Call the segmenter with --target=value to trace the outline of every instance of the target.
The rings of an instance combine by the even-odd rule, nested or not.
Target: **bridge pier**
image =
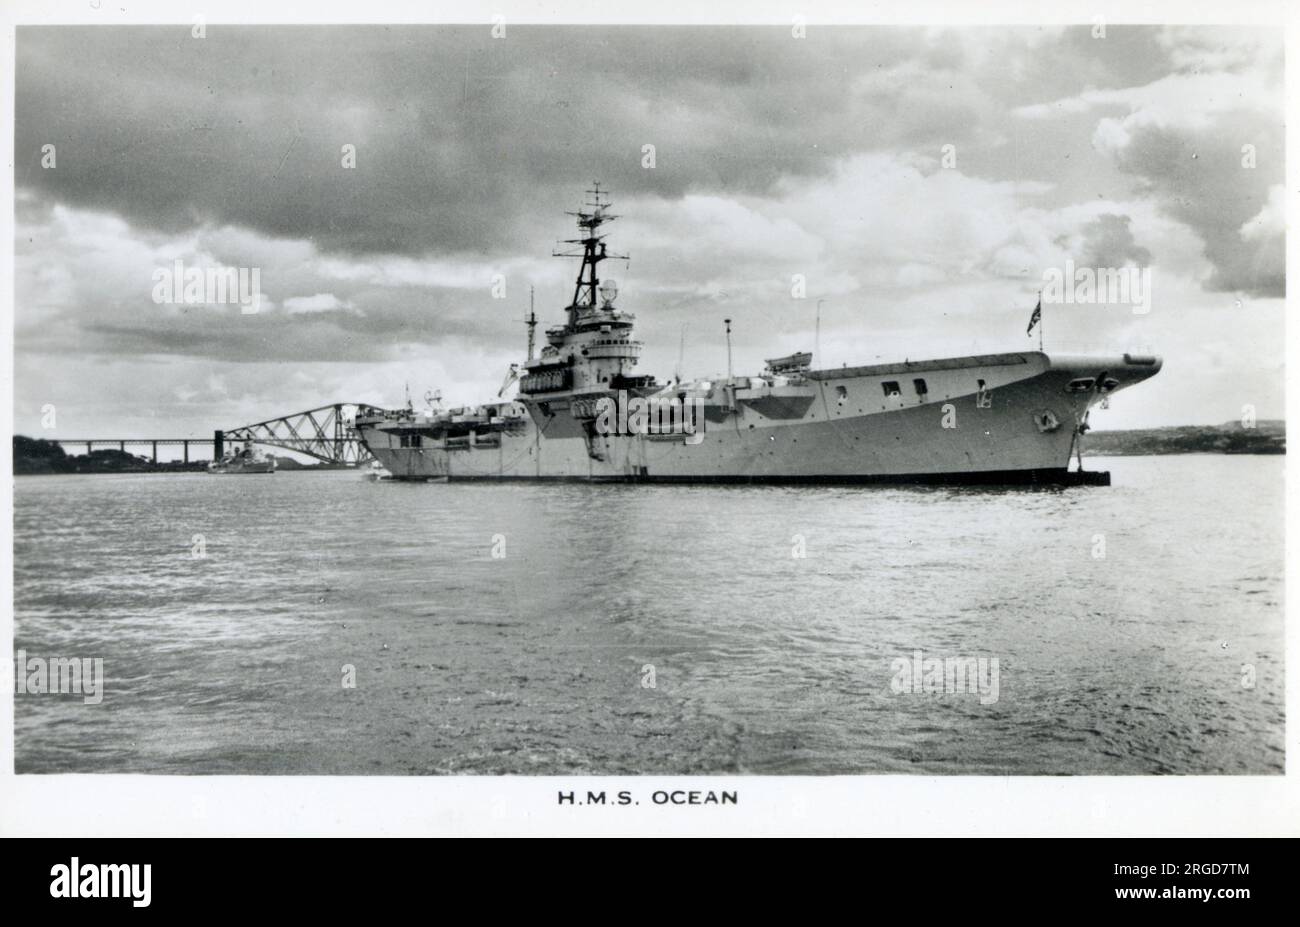
[[[370,459],[344,415],[345,409],[354,404],[337,403],[282,418],[233,429],[235,446],[243,443],[269,445],[309,456],[327,464],[344,465],[357,465]],[[73,438],[53,439],[67,454],[76,454],[75,449],[84,445],[86,456],[93,454],[96,443],[102,448],[116,446],[124,455],[129,444],[132,448],[150,447],[150,458],[155,464],[159,462],[159,445],[170,446],[181,445],[183,463],[192,463],[190,445],[212,444],[214,460],[218,461],[225,455],[227,432],[219,429],[213,431],[213,439],[169,437],[151,439],[142,437],[89,439]],[[356,409],[374,411],[374,407],[358,405]],[[203,460],[201,448],[198,459]]]

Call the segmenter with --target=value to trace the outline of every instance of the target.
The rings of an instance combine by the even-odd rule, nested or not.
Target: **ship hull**
[[[571,413],[570,396],[525,401],[530,414],[513,427],[451,443],[394,422],[357,420],[357,430],[370,452],[399,480],[559,480],[605,482],[858,485],[888,483],[1056,485],[1105,482],[1104,476],[1069,471],[1076,426],[1102,395],[1097,389],[1075,389],[1081,381],[1114,382],[1108,394],[1150,377],[1160,370],[1159,359],[1127,356],[1055,358],[1036,352],[812,372],[805,383],[778,396],[739,389],[719,395],[706,408],[702,431],[688,435],[596,435]]]

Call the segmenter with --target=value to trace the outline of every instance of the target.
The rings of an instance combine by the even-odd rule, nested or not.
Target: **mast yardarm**
[[[626,259],[626,255],[609,253],[600,230],[601,225],[618,218],[607,211],[612,205],[598,182],[593,182],[593,188],[585,192],[593,198],[584,202],[582,210],[566,213],[576,216],[581,238],[564,240],[563,244],[581,246],[574,249],[553,251],[553,256],[581,258],[582,263],[577,277],[573,298],[568,310],[568,327],[573,328],[578,310],[596,308],[600,283],[597,265],[607,258]]]

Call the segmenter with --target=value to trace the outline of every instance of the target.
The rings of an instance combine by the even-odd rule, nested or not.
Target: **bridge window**
[[[400,446],[404,448],[411,447],[417,448],[421,446],[421,436],[418,434],[403,434],[400,438]]]
[[[901,389],[898,381],[885,381],[881,383],[885,397],[897,397],[901,396]]]

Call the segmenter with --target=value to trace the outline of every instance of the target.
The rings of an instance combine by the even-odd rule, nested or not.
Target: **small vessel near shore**
[[[237,448],[233,451],[224,455],[219,461],[214,461],[208,464],[208,473],[227,475],[274,473],[277,465],[275,458],[265,454],[260,448],[250,442],[241,450]]]
[[[1092,407],[1160,372],[1162,359],[1146,352],[1072,355],[1027,351],[817,369],[806,350],[771,359],[760,374],[663,381],[634,371],[643,345],[632,337],[635,316],[615,304],[620,293],[612,280],[598,278],[598,264],[609,258],[602,226],[614,218],[599,188],[576,214],[580,233],[556,256],[581,258],[581,267],[563,324],[545,330],[546,343],[538,357],[533,352],[534,315],[530,313],[528,355],[523,365],[515,365],[494,402],[449,410],[371,409],[357,415],[353,428],[368,450],[397,480],[569,480],[601,482],[828,484],[883,483],[1109,485],[1109,473],[1083,471],[1079,443]],[[518,383],[516,398],[502,399],[508,386]],[[1080,468],[1069,470],[1075,454]]]

